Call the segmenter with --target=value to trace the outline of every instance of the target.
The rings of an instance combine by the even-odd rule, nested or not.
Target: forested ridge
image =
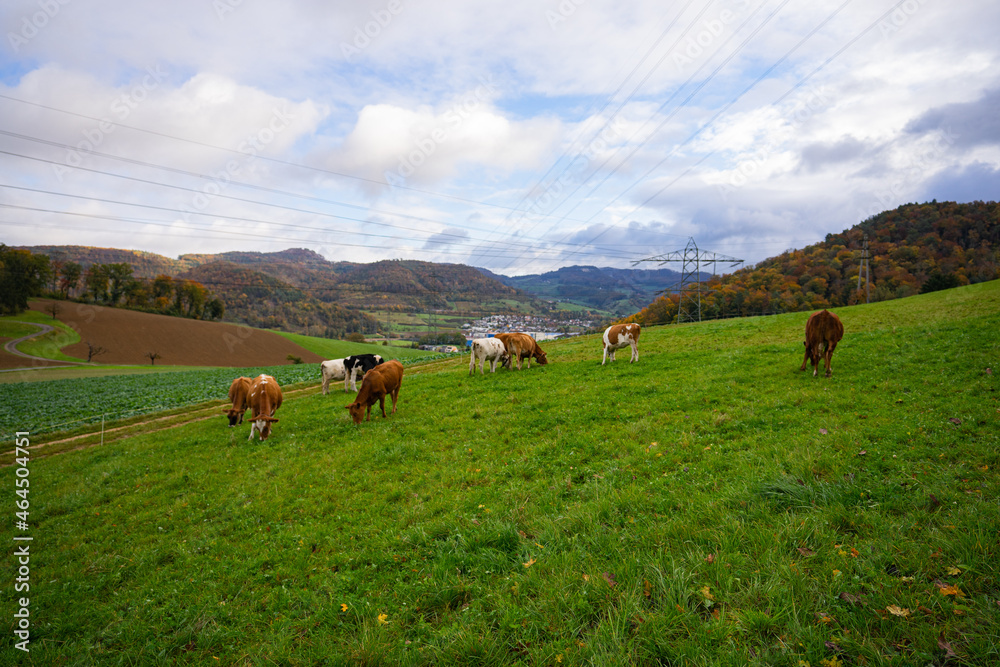
[[[958,203],[934,201],[926,204],[909,204],[878,214],[840,233],[828,234],[823,242],[790,251],[727,275],[710,280],[702,284],[702,319],[756,315],[839,307],[866,301],[866,286],[863,275],[859,291],[858,284],[865,234],[869,242],[870,297],[873,302],[895,299],[937,289],[993,280],[1000,277],[1000,204],[993,202]],[[659,297],[639,312],[623,320],[649,324],[670,323],[676,319],[678,295]]]

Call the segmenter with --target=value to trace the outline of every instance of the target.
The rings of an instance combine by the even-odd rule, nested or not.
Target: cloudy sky
[[[332,260],[367,261],[398,257],[471,264],[513,276],[577,264],[626,267],[634,260],[682,248],[692,236],[701,248],[753,262],[818,241],[888,207],[929,200],[1000,200],[1000,4],[990,0],[636,0],[352,0],[176,0],[165,2],[110,0],[4,0],[0,13],[0,241],[10,245],[73,244],[141,249],[167,255],[306,247]]]

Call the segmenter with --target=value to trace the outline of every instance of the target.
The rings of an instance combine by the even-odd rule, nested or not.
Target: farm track
[[[31,322],[23,322],[23,324],[39,327],[38,331],[7,341],[2,349],[9,354],[36,362],[36,365],[28,367],[0,369],[0,372],[11,372],[33,370],[40,368],[51,368],[70,367],[83,364],[83,362],[58,361],[28,354],[18,350],[17,345],[38,336],[47,334],[56,328],[46,324]]]
[[[158,416],[148,415],[135,422],[104,429],[102,443],[102,433],[99,426],[94,430],[54,440],[50,440],[30,445],[33,458],[44,458],[78,451],[112,443],[137,435],[144,435],[169,430],[213,418],[221,406],[228,405],[228,401],[222,400],[196,406],[185,412]],[[321,392],[321,386],[311,385],[306,387],[293,388],[284,392],[285,398],[297,399]],[[443,370],[444,365],[455,362],[451,359],[432,362],[418,368],[409,369],[411,375]],[[14,452],[6,452],[0,455],[0,469],[13,465]],[[46,452],[45,448],[53,448]]]

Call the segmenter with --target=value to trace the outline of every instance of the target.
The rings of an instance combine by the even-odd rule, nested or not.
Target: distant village
[[[522,315],[493,315],[462,325],[462,331],[466,339],[466,347],[470,347],[474,339],[491,337],[498,333],[517,332],[529,333],[537,342],[579,335],[594,325],[593,321],[584,319],[556,320],[538,316]],[[459,352],[458,347],[451,345],[423,345],[421,349],[440,352]]]

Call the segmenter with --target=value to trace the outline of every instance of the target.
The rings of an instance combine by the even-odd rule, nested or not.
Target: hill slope
[[[66,354],[84,360],[88,358],[88,342],[107,351],[93,360],[101,363],[139,365],[150,365],[149,353],[159,353],[156,364],[165,365],[251,367],[288,364],[288,355],[299,357],[305,362],[321,362],[323,358],[272,332],[229,324],[173,317],[114,308],[105,308],[62,302],[57,318],[79,333],[81,341],[63,349]],[[45,312],[50,300],[32,301],[32,311]]]
[[[545,299],[555,299],[620,314],[632,312],[653,300],[658,292],[674,287],[679,281],[680,273],[669,269],[619,269],[610,267],[572,266],[541,274],[507,277],[483,270],[484,274],[495,277],[505,284]]]
[[[377,321],[357,311],[364,310],[426,312],[433,310],[485,311],[491,314],[508,308],[500,300],[513,300],[521,303],[531,312],[548,311],[548,306],[527,294],[484,275],[476,269],[463,265],[394,260],[364,264],[328,261],[313,251],[297,248],[272,253],[240,252],[183,255],[177,260],[137,251],[73,246],[35,246],[27,249],[61,260],[78,262],[86,269],[95,263],[123,262],[133,265],[135,275],[149,278],[160,274],[195,280],[219,296],[226,307],[226,320],[302,333],[320,331],[329,336],[340,336],[352,332],[375,333]],[[260,311],[253,308],[257,302],[262,304]]]
[[[868,234],[870,246],[871,300],[881,301],[918,294],[934,275],[951,280],[955,285],[984,282],[1000,277],[1000,204],[995,202],[962,204],[950,202],[933,202],[925,204],[909,204],[877,215],[839,234],[828,234],[824,242],[782,254],[708,283],[708,291],[702,297],[703,317],[710,318],[799,311],[849,305],[865,300],[864,292],[857,291],[864,235]],[[660,301],[644,313],[637,314],[635,320],[649,324],[664,322],[663,315],[677,312]]]
[[[440,372],[406,373],[397,414],[353,426],[339,397],[310,394],[286,401],[271,439],[260,445],[212,420],[31,463],[32,485],[44,489],[31,513],[52,558],[32,598],[59,641],[31,645],[37,664],[113,659],[149,665],[169,656],[192,665],[243,661],[417,664],[711,664],[720,666],[826,664],[995,664],[1000,654],[996,525],[1000,525],[1000,440],[996,332],[1000,324],[1000,283],[991,282],[884,303],[838,309],[846,330],[829,380],[798,372],[805,313],[652,328],[643,333],[639,363],[601,366],[598,336],[551,343],[548,366],[469,377],[464,363],[445,363]],[[10,663],[15,649],[8,642],[0,651]]]

